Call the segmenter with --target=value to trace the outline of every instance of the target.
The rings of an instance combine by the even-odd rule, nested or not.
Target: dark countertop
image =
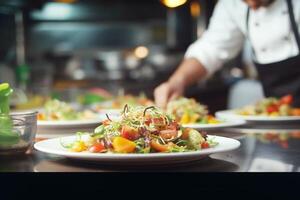
[[[95,164],[66,159],[62,157],[50,155],[33,150],[30,154],[21,156],[0,157],[0,171],[3,172],[101,172],[124,171],[137,171],[182,172],[250,172],[254,171],[265,172],[300,172],[300,125],[293,126],[285,127],[281,126],[278,128],[272,126],[266,127],[250,127],[234,128],[208,132],[210,134],[218,135],[235,138],[241,142],[241,146],[237,149],[229,152],[219,153],[214,154],[195,162],[184,164],[169,166],[171,165],[157,166],[142,166],[138,167],[130,166],[112,166],[101,164]]]

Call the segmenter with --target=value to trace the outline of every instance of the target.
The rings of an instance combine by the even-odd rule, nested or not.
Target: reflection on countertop
[[[219,153],[213,154],[208,157],[188,163],[182,164],[178,164],[171,166],[167,165],[147,166],[114,166],[103,163],[92,163],[84,162],[68,159],[62,157],[50,155],[33,150],[31,154],[17,157],[4,157],[0,158],[0,171],[3,172],[87,172],[115,172],[119,171],[126,172],[152,172],[150,171],[159,172],[296,172],[300,171],[300,129],[268,129],[237,129],[226,129],[207,133],[217,135],[235,138],[241,142],[240,148],[229,152]]]

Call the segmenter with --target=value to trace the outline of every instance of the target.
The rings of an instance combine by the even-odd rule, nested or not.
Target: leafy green
[[[169,152],[185,152],[189,150],[185,147],[187,146],[179,146],[175,145],[170,147],[169,148]]]
[[[188,140],[187,144],[190,149],[195,149],[197,150],[201,148],[200,144],[205,141],[204,140],[204,139],[199,132],[195,130],[191,130],[189,133]]]
[[[214,137],[210,138],[208,138],[207,141],[208,142],[210,147],[213,147],[219,144],[219,143],[214,140]]]
[[[3,83],[1,84],[0,85],[0,114],[4,115],[2,114],[8,115],[9,113],[9,98],[13,91],[10,87],[11,86],[7,83]]]
[[[9,107],[9,98],[13,91],[8,83],[4,83],[0,84],[0,145],[2,146],[6,146],[13,145],[18,143],[20,139],[19,133],[15,130],[13,130],[13,122],[9,115],[10,110]]]
[[[143,138],[139,138],[139,139],[135,141],[136,147],[136,152],[139,153],[149,153],[150,151],[150,147],[146,145],[145,139]]]
[[[60,138],[60,142],[61,146],[68,149],[72,148],[72,147],[74,143],[74,142],[69,143],[67,144],[63,143],[62,138]]]

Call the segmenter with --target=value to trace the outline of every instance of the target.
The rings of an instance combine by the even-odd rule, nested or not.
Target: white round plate
[[[217,124],[202,124],[198,123],[192,124],[187,124],[181,125],[184,127],[196,129],[206,130],[213,129],[219,129],[223,128],[232,127],[240,126],[246,124],[246,120],[236,119],[234,120],[224,120],[224,121]]]
[[[105,108],[100,109],[96,107],[100,104],[95,104],[91,106],[91,108],[93,111],[98,113],[102,115],[108,114],[110,117],[114,117],[118,116],[116,117],[120,116],[120,114],[122,110],[122,109]]]
[[[216,136],[209,136],[208,137],[213,137],[215,141],[219,143],[217,146],[210,148],[197,151],[189,152],[167,153],[160,153],[138,154],[127,154],[107,153],[103,153],[75,152],[71,152],[62,147],[60,142],[68,143],[74,141],[76,138],[76,136],[72,136],[59,138],[55,138],[42,141],[35,143],[34,148],[42,152],[62,156],[73,159],[89,161],[102,163],[107,164],[117,164],[128,165],[132,164],[137,165],[145,165],[146,163],[151,165],[156,164],[161,164],[180,163],[198,160],[211,154],[215,153],[224,152],[236,149],[240,146],[240,142],[234,139],[224,137]]]
[[[96,125],[100,125],[103,120],[104,120],[104,116],[100,115],[93,119],[79,120],[66,120],[50,121],[46,121],[38,120],[37,123],[38,128],[70,128],[83,127],[87,127]]]
[[[111,117],[116,117],[117,115],[117,117],[121,115],[121,110],[119,109],[102,109],[101,111],[97,111],[99,114],[104,115],[106,114],[110,116]]]
[[[223,111],[220,111],[216,112],[216,117],[217,117],[221,119],[231,119],[229,120],[238,119],[242,119],[248,121],[267,122],[271,122],[286,121],[284,122],[293,121],[300,121],[300,116],[275,116],[277,117],[269,116],[260,116],[248,115],[250,116],[236,114],[234,110],[227,110]]]
[[[120,109],[112,108],[112,102],[110,101],[106,101],[108,102],[98,103],[94,104],[90,106],[91,109],[96,112],[103,114],[107,113],[108,114],[119,115],[122,110],[123,109]],[[99,108],[100,107],[102,108]]]

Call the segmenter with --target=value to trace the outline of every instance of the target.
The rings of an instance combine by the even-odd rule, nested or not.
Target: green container
[[[30,74],[30,69],[28,65],[24,64],[23,65],[19,65],[16,70],[16,74],[17,80],[19,84],[20,87],[26,88],[29,82]]]
[[[9,105],[9,98],[11,94],[13,91],[10,87],[8,83],[2,83],[4,84],[0,84],[0,147],[4,145],[10,145],[18,143],[20,138],[19,137],[18,133],[16,133],[13,129],[13,123],[9,115],[10,110]]]

